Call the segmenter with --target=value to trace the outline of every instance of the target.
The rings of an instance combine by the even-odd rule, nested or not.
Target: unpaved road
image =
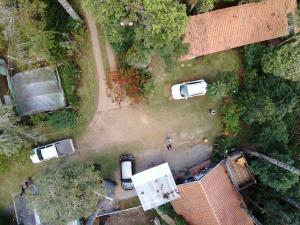
[[[196,130],[190,127],[187,122],[187,118],[182,117],[175,112],[166,110],[155,112],[146,105],[140,104],[120,108],[112,102],[106,94],[105,72],[101,56],[101,50],[98,38],[98,33],[95,21],[91,15],[87,14],[86,18],[91,35],[91,39],[96,63],[99,85],[99,97],[97,110],[85,133],[77,142],[78,149],[81,156],[88,156],[96,152],[102,153],[114,151],[113,146],[131,146],[138,150],[123,149],[124,151],[133,152],[136,158],[137,164],[137,171],[141,171],[160,164],[164,162],[169,162],[171,168],[175,173],[185,168],[193,166],[206,160],[211,156],[211,146],[201,143],[203,133],[206,133],[199,126],[195,126]],[[116,69],[115,59],[110,46],[106,42],[106,53],[109,58],[111,70]],[[127,198],[135,194],[134,192],[123,192],[120,187],[117,187],[116,194],[116,198]],[[167,151],[165,147],[165,137],[171,136],[173,143],[173,151]],[[119,175],[116,171],[116,182]]]

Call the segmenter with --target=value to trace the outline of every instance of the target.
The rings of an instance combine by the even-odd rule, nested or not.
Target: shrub
[[[1,29],[0,30],[0,52],[3,52],[5,50],[6,46],[6,42],[4,38],[4,36]]]
[[[196,8],[197,6],[197,11],[200,13],[202,13],[210,11],[214,8],[215,0],[198,0],[197,4]]]
[[[224,72],[226,73],[222,73],[217,76],[217,81],[210,85],[208,85],[208,94],[212,99],[216,100],[220,100],[224,97],[229,96],[235,94],[238,90],[238,86],[239,84],[237,75],[231,72]]]
[[[172,218],[175,221],[176,225],[186,225],[188,224],[184,221],[183,217],[182,217],[175,212],[171,204],[170,203],[166,203],[168,204],[165,204],[159,207],[159,211],[160,211],[165,214]]]
[[[79,98],[76,94],[76,88],[78,85],[79,73],[77,68],[75,64],[71,63],[72,62],[65,61],[62,65],[58,67],[58,69],[60,76],[62,80],[63,85],[65,94],[69,104],[73,105],[77,105],[79,102]]]
[[[223,115],[224,130],[231,133],[236,133],[240,131],[240,113],[239,106],[236,104],[226,104],[221,107],[221,112]]]
[[[76,112],[67,110],[62,110],[60,111],[54,112],[53,114],[49,115],[48,121],[46,122],[48,126],[54,130],[59,130],[57,131],[68,129],[73,129],[76,127],[77,123],[78,116]]]
[[[131,98],[135,101],[139,101],[143,97],[145,96],[145,90],[150,91],[146,89],[151,87],[148,82],[152,78],[150,71],[146,69],[141,70],[134,68],[125,68],[120,70],[109,73],[106,80],[108,89],[107,90],[107,95],[113,99],[113,101],[120,105],[124,101],[127,96]]]

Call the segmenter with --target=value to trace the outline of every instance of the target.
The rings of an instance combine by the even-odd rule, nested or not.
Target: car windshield
[[[41,149],[37,149],[37,155],[40,161],[41,160],[42,162],[43,158],[43,157],[41,153]]]
[[[182,97],[188,97],[187,85],[185,84],[184,84],[180,86],[180,93]]]

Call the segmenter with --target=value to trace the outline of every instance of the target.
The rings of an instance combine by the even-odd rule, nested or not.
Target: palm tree
[[[63,7],[72,18],[81,22],[82,22],[81,18],[79,16],[75,11],[71,5],[67,0],[58,0],[58,1]]]

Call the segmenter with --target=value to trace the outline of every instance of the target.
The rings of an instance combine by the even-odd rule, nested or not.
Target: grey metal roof
[[[66,106],[66,102],[64,96],[63,90],[61,86],[59,77],[56,69],[52,67],[46,67],[42,68],[36,69],[29,71],[21,72],[14,75],[11,80],[12,85],[12,90],[11,91],[13,95],[17,110],[20,116],[26,116],[34,114],[41,112],[50,111]]]

